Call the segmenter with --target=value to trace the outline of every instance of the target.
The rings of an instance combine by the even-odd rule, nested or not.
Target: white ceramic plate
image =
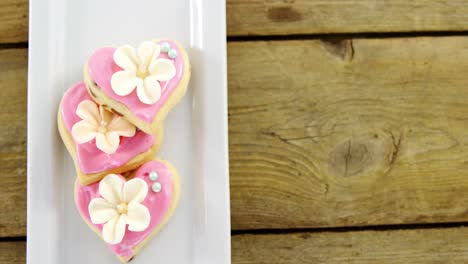
[[[28,197],[27,264],[119,263],[117,259],[100,239],[82,221],[75,207],[73,199],[73,184],[75,177],[72,161],[60,139],[56,126],[56,113],[60,98],[71,85],[82,79],[82,66],[94,50],[102,46],[129,44],[136,45],[141,41],[157,38],[172,38],[178,40],[187,48],[192,64],[192,77],[187,94],[168,116],[165,123],[165,135],[162,148],[158,156],[171,162],[178,168],[182,183],[181,200],[173,218],[157,237],[133,260],[131,264],[152,263],[180,263],[221,264],[230,263],[230,231],[227,135],[227,105],[225,3],[219,0],[165,0],[155,1],[133,0],[86,0],[74,1],[52,0],[30,0],[28,110]]]

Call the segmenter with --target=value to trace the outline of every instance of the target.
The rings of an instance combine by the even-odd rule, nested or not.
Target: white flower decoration
[[[160,51],[160,45],[153,42],[148,41],[140,44],[136,53],[134,48],[128,45],[120,47],[114,52],[113,58],[116,64],[124,70],[113,73],[111,80],[111,86],[113,90],[117,95],[124,96],[129,95],[136,87],[137,91],[137,95],[140,101],[146,104],[153,104],[158,101],[161,95],[161,87],[159,82],[169,80],[175,76],[176,72],[173,60],[158,58]]]
[[[72,126],[72,136],[77,143],[80,144],[84,143],[96,138],[96,144],[99,149],[108,154],[114,153],[117,149],[120,143],[120,136],[131,137],[135,135],[136,131],[136,127],[121,117],[113,113],[108,111],[89,100],[84,100],[77,106],[76,114],[83,119]]]
[[[92,199],[88,207],[92,224],[103,224],[102,235],[104,241],[110,244],[117,244],[121,242],[126,232],[126,226],[128,223],[128,230],[137,232],[144,231],[149,225],[151,216],[148,208],[141,204],[144,200],[148,192],[148,187],[145,181],[139,178],[132,179],[124,183],[123,179],[117,175],[113,174],[109,174],[99,182],[99,192],[102,198],[96,198]]]

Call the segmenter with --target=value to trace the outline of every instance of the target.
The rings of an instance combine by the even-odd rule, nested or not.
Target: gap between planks
[[[455,222],[453,223],[432,223],[410,224],[389,225],[371,226],[373,225],[365,226],[356,226],[336,227],[314,228],[303,228],[281,229],[259,229],[231,230],[231,235],[258,234],[283,234],[306,233],[319,233],[323,232],[332,233],[353,232],[366,231],[388,231],[409,230],[413,230],[417,229],[421,230],[428,229],[441,229],[462,228],[468,226],[468,222]]]
[[[401,38],[435,37],[447,37],[468,36],[468,31],[463,31],[453,32],[455,31],[426,32],[379,32],[373,33],[371,32],[367,33],[363,32],[351,33],[340,33],[302,34],[280,35],[269,35],[261,36],[263,35],[247,36],[228,36],[227,39],[228,43],[231,42],[240,42],[263,41],[276,41],[309,40],[320,40],[332,38],[341,39],[378,39]]]

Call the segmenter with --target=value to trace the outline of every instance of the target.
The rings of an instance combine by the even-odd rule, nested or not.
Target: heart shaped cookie
[[[109,174],[100,181],[86,186],[76,182],[75,189],[75,200],[79,213],[92,230],[96,232],[109,246],[113,253],[117,255],[122,262],[126,263],[139,253],[142,249],[162,228],[168,221],[172,215],[178,202],[180,189],[178,176],[174,167],[166,161],[156,159],[144,164],[127,179],[121,175]]]
[[[110,47],[100,48],[92,54],[84,68],[84,80],[91,96],[100,104],[108,106],[114,111],[119,113],[132,123],[145,132],[152,134],[156,132],[171,109],[184,95],[191,75],[189,61],[185,50],[176,42],[172,40],[155,40],[141,43],[137,50],[127,45],[118,48]]]
[[[95,103],[89,95],[83,82],[79,82],[67,91],[61,101],[57,117],[59,132],[66,146],[74,161],[78,178],[81,184],[89,184],[97,181],[109,173],[120,173],[135,169],[143,163],[152,159],[162,143],[162,127],[154,134],[147,134],[140,130],[120,116],[107,110]]]

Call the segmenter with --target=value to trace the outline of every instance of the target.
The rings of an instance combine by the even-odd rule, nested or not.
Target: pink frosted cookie
[[[124,117],[139,128],[147,133],[153,134],[160,127],[168,112],[178,103],[185,93],[190,77],[190,64],[185,50],[176,42],[172,40],[155,40],[141,43],[136,50],[128,44],[117,48],[111,47],[100,48],[93,53],[84,69],[84,80],[91,96],[100,104],[110,108]]]
[[[59,132],[66,146],[74,161],[78,178],[81,184],[89,184],[97,181],[106,175],[112,173],[121,173],[135,169],[143,163],[152,159],[159,148],[162,140],[162,128],[156,134],[147,134],[137,128],[132,124],[119,115],[109,111],[95,103],[89,95],[83,82],[79,82],[66,92],[61,101],[57,115]]]
[[[156,159],[144,164],[127,179],[121,175],[111,174],[107,175],[99,182],[85,186],[77,182],[75,186],[75,202],[81,216],[90,227],[94,231],[108,244],[110,249],[119,257],[122,262],[126,263],[139,253],[146,244],[159,232],[172,216],[178,201],[180,189],[178,176],[174,167],[166,161]]]

